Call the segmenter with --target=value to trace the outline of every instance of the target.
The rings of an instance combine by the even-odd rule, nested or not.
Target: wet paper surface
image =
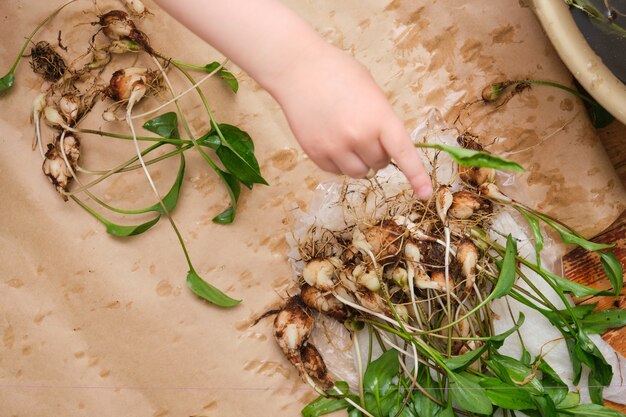
[[[243,191],[237,222],[227,227],[210,222],[228,203],[226,191],[198,155],[190,153],[179,205],[174,214],[199,274],[244,303],[232,310],[218,310],[195,298],[184,283],[187,268],[173,232],[165,220],[144,235],[121,240],[107,235],[103,227],[74,203],[64,203],[41,172],[41,157],[30,149],[34,130],[29,120],[33,100],[42,85],[24,60],[18,68],[16,86],[0,99],[0,187],[3,191],[0,207],[0,414],[10,416],[86,415],[197,416],[299,415],[300,408],[317,395],[301,382],[272,339],[269,318],[250,328],[251,320],[279,303],[292,280],[285,238],[294,208],[306,206],[319,182],[332,177],[316,169],[298,147],[277,104],[248,77],[231,65],[242,85],[236,97],[218,80],[211,80],[204,86],[218,121],[238,125],[254,138],[263,174],[272,186]],[[569,84],[571,77],[549,44],[530,11],[513,0],[500,2],[474,1],[351,1],[340,2],[292,0],[288,3],[332,43],[354,55],[370,69],[410,131],[435,107],[452,122],[466,103],[474,101],[487,83],[508,78],[536,77]],[[624,193],[578,101],[558,90],[538,86],[519,95],[490,116],[483,107],[460,119],[464,126],[482,137],[489,149],[516,160],[530,170],[507,187],[507,192],[591,235],[605,229],[624,207]],[[157,49],[198,65],[221,59],[220,55],[148,3],[154,14],[139,23]],[[9,67],[26,34],[57,5],[37,2],[0,0],[3,70]],[[55,42],[59,28],[72,56],[85,52],[91,26],[76,26],[96,20],[92,2],[83,1],[67,9],[37,38]],[[146,181],[139,171],[107,181],[94,190],[109,203],[128,208],[154,203]],[[93,169],[111,168],[133,155],[132,143],[84,135],[82,164]],[[200,133],[209,126],[197,97],[183,99],[193,130]],[[174,177],[177,160],[151,168],[160,189],[166,189]],[[110,128],[99,116],[107,104],[100,102],[85,127]],[[145,110],[166,99],[167,95],[139,104],[138,111]],[[102,11],[120,3],[97,2]],[[120,66],[132,64],[132,56],[119,61]]]

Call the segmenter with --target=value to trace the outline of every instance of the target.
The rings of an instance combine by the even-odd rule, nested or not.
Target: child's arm
[[[381,169],[393,158],[408,179],[420,198],[428,198],[432,191],[431,183],[402,123],[394,113],[385,96],[365,68],[347,54],[329,45],[304,21],[277,0],[155,0],[169,13],[232,60],[249,74],[279,102],[294,134],[304,150],[318,166],[327,171],[344,173],[354,177],[364,177],[370,168]]]

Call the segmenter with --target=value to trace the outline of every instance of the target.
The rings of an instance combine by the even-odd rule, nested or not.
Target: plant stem
[[[92,134],[102,136],[132,141],[134,139],[128,135],[120,134],[98,130],[90,129],[76,128],[72,130],[82,133]],[[140,141],[145,141],[162,142],[174,145],[179,146],[187,145],[193,143],[189,140],[178,139],[172,138],[148,137],[137,136],[139,137],[135,138]]]

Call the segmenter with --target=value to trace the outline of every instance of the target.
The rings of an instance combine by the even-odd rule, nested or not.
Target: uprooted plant
[[[602,388],[612,382],[613,370],[588,335],[626,325],[626,312],[619,310],[594,311],[595,305],[572,306],[566,296],[619,295],[622,289],[622,266],[607,245],[590,242],[562,223],[509,198],[495,185],[495,169],[505,167],[496,160],[473,160],[482,147],[466,134],[457,138],[468,158],[453,151],[452,159],[459,164],[457,174],[449,183],[436,183],[433,200],[421,203],[406,191],[387,195],[381,183],[390,177],[379,177],[375,182],[349,181],[343,184],[340,201],[346,228],[330,230],[316,224],[297,239],[300,269],[297,292],[275,316],[273,332],[279,346],[304,379],[322,395],[302,410],[303,417],[315,417],[346,408],[350,416],[402,417],[419,416],[492,415],[499,408],[506,417],[520,411],[529,416],[585,415],[624,416],[602,405]],[[544,242],[541,223],[559,233],[563,241],[599,254],[614,291],[601,291],[570,281],[547,270],[540,262]],[[325,330],[328,320],[340,321],[349,332],[357,363],[358,386],[333,379],[320,352],[309,338],[317,320]],[[506,332],[495,333],[491,302],[504,297],[507,304],[516,302],[539,312],[562,334],[560,339],[548,343],[536,357],[530,357],[519,330],[526,319],[522,313],[516,318],[508,307],[515,325]],[[554,342],[567,344],[574,373],[574,384],[580,383],[583,367],[587,367],[592,404],[580,404],[579,392],[572,392],[544,357]],[[518,240],[509,234],[506,238],[493,229],[494,218],[502,211],[516,212],[528,222],[536,252],[535,262],[517,253]],[[519,359],[497,352],[507,338],[517,335],[523,352]],[[359,346],[359,334],[366,330],[369,340],[368,347]],[[421,143],[417,145],[446,150],[446,146]],[[371,353],[375,351],[383,352],[377,359]]]
[[[239,303],[202,279],[195,271],[182,237],[171,215],[177,204],[185,172],[185,151],[195,149],[224,183],[230,198],[230,205],[212,219],[217,223],[226,224],[234,222],[241,184],[251,189],[254,184],[267,184],[260,172],[252,140],[248,134],[235,126],[217,123],[199,85],[215,74],[222,78],[234,93],[238,88],[237,79],[220,63],[214,62],[202,67],[173,60],[154,50],[146,33],[133,20],[150,14],[139,0],[127,1],[130,14],[122,10],[113,10],[96,15],[91,24],[98,30],[89,35],[87,54],[69,60],[52,44],[43,40],[33,44],[29,55],[33,71],[44,79],[43,92],[33,100],[32,117],[35,127],[33,150],[38,148],[43,160],[42,170],[64,200],[71,199],[102,223],[110,234],[123,237],[141,234],[153,227],[163,216],[167,217],[177,236],[189,267],[187,283],[196,295],[218,306],[230,307]],[[94,193],[92,188],[115,175],[138,169],[143,169],[157,202],[149,207],[128,210],[112,206]],[[81,165],[80,157],[87,149],[81,135],[92,135],[133,141],[136,155],[119,165],[107,170],[93,170]],[[210,122],[210,129],[199,135],[193,133],[177,100],[195,90],[203,102]],[[161,194],[156,187],[147,167],[172,157],[181,158],[176,178],[167,193]],[[102,116],[105,121],[113,123],[124,122],[130,131],[127,135],[85,127],[85,120],[99,99],[112,101]],[[77,0],[72,0],[57,9],[36,27],[28,37],[8,74],[0,80],[0,92],[6,93],[14,85],[16,68],[35,35],[63,9]],[[143,54],[153,62],[153,67],[141,64],[116,70],[107,82],[100,77],[106,69],[115,68],[116,56],[124,54]],[[164,90],[170,91],[172,99],[143,114],[133,114],[136,105],[147,97],[155,97]],[[154,213],[150,220],[134,225],[115,224],[102,214],[102,210],[131,217]],[[143,128],[156,136],[138,136],[133,121],[158,111],[174,102],[177,110],[159,115],[143,123]],[[169,81],[168,72],[172,68],[182,73],[191,82],[191,87],[179,95]],[[45,143],[42,120],[55,132],[51,143]],[[185,68],[206,73],[197,83]],[[102,208],[91,207],[81,197],[82,193]],[[169,145],[173,150],[158,156],[151,155]],[[177,130],[181,121],[187,138],[182,139]],[[140,141],[153,143],[144,150],[139,147]]]

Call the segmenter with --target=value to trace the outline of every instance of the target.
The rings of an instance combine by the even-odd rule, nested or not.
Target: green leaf
[[[8,73],[0,79],[0,93],[3,93],[13,86],[15,80],[15,76],[13,71],[11,71]]]
[[[614,244],[605,244],[592,242],[585,239],[576,233],[570,230],[565,226],[547,216],[536,212],[532,213],[543,221],[560,234],[562,240],[565,243],[576,245],[581,247],[589,251],[597,251],[615,246]]]
[[[444,363],[449,370],[464,370],[470,365],[478,359],[489,346],[488,344],[483,344],[480,348],[473,350],[469,351],[464,354],[443,359]]]
[[[532,369],[520,361],[514,358],[496,353],[492,353],[485,362],[488,366],[502,381],[509,382],[520,387],[527,389],[533,394],[538,395],[543,395],[544,389],[536,375],[530,378],[533,373]]]
[[[565,309],[561,310],[551,311],[546,311],[543,313],[546,317],[554,326],[559,327],[565,326],[567,324],[573,324],[575,319],[578,321],[580,321],[585,317],[590,314],[597,305],[597,303],[593,303],[591,304],[580,304],[576,306],[571,307],[570,310]]]
[[[363,414],[357,409],[353,407],[352,407],[348,409],[348,417],[363,417]]]
[[[539,362],[538,368],[542,373],[542,384],[546,393],[552,400],[554,404],[560,404],[566,397],[568,393],[568,388],[567,386],[553,369],[546,361],[541,358],[536,358]]]
[[[104,224],[106,228],[106,232],[114,236],[121,237],[125,237],[137,235],[144,233],[156,224],[157,224],[160,219],[161,215],[159,215],[153,219],[141,224],[137,225],[128,226],[120,225],[113,223],[103,218],[102,216],[96,217],[100,222]]]
[[[547,394],[542,396],[532,396],[531,398],[535,403],[538,414],[542,417],[557,417],[557,410],[555,405],[551,398]]]
[[[242,300],[237,300],[230,297],[212,285],[204,281],[193,269],[188,272],[187,279],[187,283],[190,289],[199,297],[211,303],[221,307],[232,307],[238,305]]]
[[[507,237],[506,249],[497,282],[492,292],[491,297],[494,298],[500,298],[508,294],[513,287],[516,275],[516,260],[517,250],[516,243],[510,234]]]
[[[557,405],[557,409],[560,409],[558,410],[574,407],[580,403],[580,393],[578,392],[568,392],[564,399],[558,404]]]
[[[548,271],[542,270],[543,274],[545,274],[548,278],[553,280],[556,285],[564,292],[573,294],[575,297],[579,298],[589,296],[595,296],[604,295],[602,296],[612,295],[611,291],[601,290],[597,290],[579,283],[574,282],[562,277]]]
[[[519,389],[519,387],[505,383],[496,378],[488,377],[480,380],[480,385],[485,391],[493,405],[511,410],[520,410],[535,409],[536,406],[531,397],[530,393],[526,390]]]
[[[112,222],[103,217],[103,216],[87,205],[75,196],[70,197],[85,210],[105,226],[107,233],[119,237],[126,237],[141,234],[148,230],[158,222],[161,216],[160,214],[148,221],[137,225],[119,225]]]
[[[347,397],[351,397],[348,384],[344,381],[336,381],[334,387],[326,391],[327,396],[321,395],[301,410],[302,417],[315,417],[327,414],[350,407],[350,404],[343,398]]]
[[[581,322],[584,331],[589,334],[601,334],[610,329],[626,326],[626,310],[612,309],[614,310],[604,310],[592,313],[586,316]]]
[[[595,379],[594,375],[594,371],[595,370],[591,369],[588,375],[588,386],[590,398],[593,404],[604,405],[603,396],[603,386]]]
[[[519,211],[525,218],[528,223],[532,233],[535,244],[535,248],[537,264],[539,266],[541,263],[540,255],[544,245],[544,241],[539,221],[528,213],[524,211]]]
[[[440,412],[437,416],[440,417],[455,417],[456,415],[452,407],[452,403],[448,403],[447,407]],[[421,414],[420,417],[423,416],[429,416],[429,414]]]
[[[418,417],[413,412],[413,411],[407,403],[403,406],[402,402],[398,404],[394,404],[389,411],[388,416],[395,417]]]
[[[180,191],[184,177],[185,168],[186,164],[184,154],[180,153],[181,159],[177,176],[174,183],[166,195],[162,199],[163,204],[166,208],[168,212],[172,212],[177,205],[180,194]],[[157,212],[164,215],[166,214],[159,201],[152,206],[145,209],[146,212],[153,211]]]
[[[525,315],[521,312],[520,312],[517,320],[514,326],[508,330],[500,334],[492,336],[488,339],[490,344],[496,349],[500,348],[503,344],[506,338],[519,329],[523,324],[525,320]]]
[[[239,87],[238,82],[236,78],[230,71],[223,67],[216,73],[221,78],[231,87],[232,91],[236,93]],[[205,68],[205,72],[210,73],[212,72],[220,66],[220,62],[213,62],[203,67]]]
[[[589,367],[594,373],[594,377],[598,382],[604,386],[608,386],[612,380],[613,372],[611,365],[606,362],[606,360],[595,344],[583,331],[579,331],[576,336],[576,343],[574,347],[574,352],[580,361]]]
[[[470,412],[480,414],[490,415],[493,411],[492,404],[490,399],[482,388],[479,383],[469,378],[463,373],[448,372],[450,395],[452,400],[456,402],[458,406]]]
[[[592,123],[595,128],[602,128],[606,127],[614,121],[615,117],[611,114],[603,107],[597,103],[590,103],[586,101],[583,101],[591,119]]]
[[[435,416],[442,408],[435,402],[418,390],[414,390],[412,400],[415,413],[419,416]],[[428,368],[424,366],[420,366],[418,369],[418,375],[417,380],[420,386],[431,396],[437,399],[441,400],[441,391],[432,378]]]
[[[572,383],[577,386],[580,381],[581,376],[582,372],[582,363],[576,354],[575,347],[576,349],[576,343],[575,338],[569,336],[564,338],[565,340],[573,370],[573,378]]]
[[[363,387],[365,391],[373,394],[382,392],[383,396],[391,385],[394,377],[398,374],[399,368],[399,361],[397,351],[393,349],[390,349],[368,365],[363,378]]]
[[[508,170],[512,171],[523,172],[525,169],[515,162],[504,158],[498,157],[482,151],[477,151],[469,149],[439,144],[423,143],[417,143],[415,147],[437,149],[448,153],[454,161],[463,166],[480,167],[487,167],[502,170]]]
[[[221,139],[215,133],[214,135],[213,131],[206,134],[199,139],[198,142],[200,145],[209,147],[210,148],[216,150],[221,146]]]
[[[345,399],[331,398],[321,396],[317,398],[317,399],[310,403],[301,410],[302,417],[316,417],[324,415],[347,408],[349,404]]]
[[[236,214],[235,213],[235,209],[232,208],[234,207],[229,207],[225,209],[219,214],[212,219],[213,222],[220,224],[231,224],[234,220]]]
[[[156,134],[164,138],[169,138],[180,139],[178,129],[178,125],[177,114],[174,112],[168,112],[154,118],[144,123],[143,128]]]
[[[240,193],[240,182],[231,174],[221,170],[218,168],[216,171],[223,181],[227,188],[230,198],[231,206],[212,219],[213,222],[221,224],[229,224],[234,221],[236,213],[237,203]]]
[[[266,181],[261,175],[259,165],[254,153],[254,146],[252,140],[248,134],[235,126],[225,124],[221,124],[217,127],[221,133],[222,142],[222,146],[218,147],[216,151],[218,156],[226,169],[242,181],[250,183],[256,183],[268,185]]]
[[[577,406],[565,409],[560,410],[560,412],[565,414],[583,417],[624,417],[624,414],[616,410],[606,407],[595,404],[579,404]]]
[[[604,252],[600,254],[602,266],[613,287],[615,295],[619,296],[623,287],[623,269],[622,265],[613,252]]]

